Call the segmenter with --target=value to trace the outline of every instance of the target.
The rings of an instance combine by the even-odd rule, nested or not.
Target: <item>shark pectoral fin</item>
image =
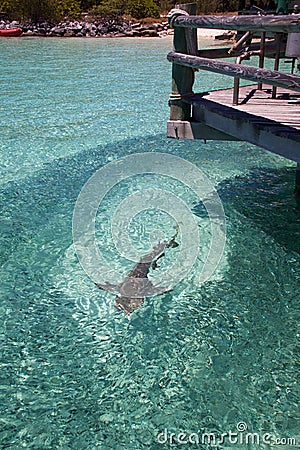
[[[116,288],[117,286],[107,282],[105,284],[95,283],[95,284],[99,289],[109,291],[116,290]]]
[[[170,289],[160,286],[155,286],[151,283],[150,289],[148,291],[147,296],[156,295],[162,295],[166,293],[170,292],[174,289],[170,288]]]
[[[164,290],[164,292],[162,292],[162,294],[171,292],[174,290],[171,288],[167,290]]]
[[[145,296],[160,295],[166,293],[164,292],[168,292],[165,287],[155,286],[151,283],[153,282],[150,282],[147,287],[147,294],[146,292]]]

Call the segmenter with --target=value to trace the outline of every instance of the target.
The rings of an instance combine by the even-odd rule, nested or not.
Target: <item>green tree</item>
[[[158,5],[160,8],[162,12],[167,12],[174,8],[175,4],[179,2],[177,2],[172,0],[160,0]]]
[[[106,0],[99,2],[99,0],[97,2],[93,7],[88,9],[89,12],[95,15],[102,16],[100,17],[110,18],[123,15],[125,13],[126,7],[126,0]]]
[[[66,16],[76,16],[80,11],[80,4],[78,0],[0,0],[0,10],[6,12],[11,19],[26,20],[31,20],[35,22],[42,20],[58,20]]]
[[[55,16],[59,19],[66,16],[69,17],[75,17],[79,15],[81,10],[80,5],[80,1],[78,0],[52,0],[54,4]]]
[[[155,4],[153,0],[128,0],[126,9],[126,13],[137,19],[139,19],[147,17],[151,17],[156,18],[160,16],[160,8]]]

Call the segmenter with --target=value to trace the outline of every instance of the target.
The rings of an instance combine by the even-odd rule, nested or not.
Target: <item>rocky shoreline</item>
[[[0,21],[0,28],[9,28],[20,27],[23,32],[22,36],[58,37],[75,37],[98,38],[121,37],[161,37],[173,34],[173,30],[169,26],[167,21],[152,23],[135,22],[125,19],[119,20],[102,20],[64,21],[57,24],[52,24],[47,22],[35,23],[20,23],[16,21],[9,22],[7,21]]]

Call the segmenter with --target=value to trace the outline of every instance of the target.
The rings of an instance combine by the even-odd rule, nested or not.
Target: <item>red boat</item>
[[[0,29],[0,37],[4,36],[5,37],[16,37],[21,35],[22,33],[22,29],[20,28],[11,28],[7,29]]]

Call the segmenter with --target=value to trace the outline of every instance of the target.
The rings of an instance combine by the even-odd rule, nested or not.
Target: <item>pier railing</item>
[[[300,33],[300,14],[273,16],[275,15],[259,16],[255,15],[219,16],[196,16],[196,4],[179,5],[169,13],[169,21],[174,30],[174,51],[168,54],[168,60],[173,63],[172,76],[172,93],[170,97],[170,120],[190,121],[191,115],[191,106],[187,99],[193,96],[194,73],[198,70],[205,70],[229,76],[234,78],[233,104],[238,104],[239,98],[239,80],[243,79],[258,82],[258,89],[262,88],[262,83],[273,86],[273,98],[276,98],[276,89],[279,87],[300,92],[300,75],[278,71],[280,58],[285,56],[285,50],[286,34],[291,33]],[[204,50],[198,49],[197,34],[197,28],[232,30],[243,32],[237,43],[226,49],[216,49]],[[252,56],[259,56],[258,67],[241,64],[242,60],[248,59]],[[264,69],[264,57],[274,57],[274,70]],[[260,43],[251,44],[251,36],[260,32]],[[219,60],[234,56],[238,57],[235,63]],[[271,33],[273,37],[269,42],[265,37]]]

